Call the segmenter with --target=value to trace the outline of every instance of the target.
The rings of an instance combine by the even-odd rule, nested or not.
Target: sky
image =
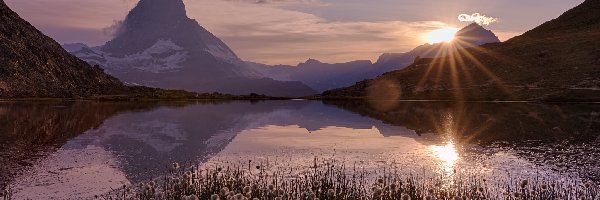
[[[458,21],[458,15],[478,13],[493,18],[494,22],[485,27],[493,31],[503,41],[531,29],[544,22],[555,18],[569,9],[583,2],[585,0],[185,0],[188,17],[195,19],[204,27],[228,44],[241,59],[269,64],[296,64],[311,58],[330,63],[345,62],[355,60],[376,60],[382,53],[405,52],[419,45],[427,43],[426,36],[431,31],[445,27],[460,28],[470,23]],[[126,16],[129,10],[135,6],[138,0],[4,0],[7,4],[23,18],[60,43],[83,43],[93,46],[102,45],[112,38],[109,27]]]

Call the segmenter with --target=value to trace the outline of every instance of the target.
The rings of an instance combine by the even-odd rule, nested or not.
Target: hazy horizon
[[[421,1],[417,2],[382,0],[373,1],[366,5],[363,1],[353,0],[347,1],[335,0],[185,0],[188,15],[229,45],[239,57],[245,60],[271,64],[296,64],[310,58],[332,63],[356,60],[368,60],[375,61],[381,53],[408,51],[417,46],[426,43],[426,34],[434,30],[446,27],[461,28],[469,23],[458,21],[458,15],[478,13],[495,18],[498,20],[484,27],[491,30],[503,41],[526,31],[544,22],[557,17],[565,11],[584,1],[582,0],[567,1],[553,0],[543,2],[510,0],[504,1],[454,2]],[[40,0],[19,1],[15,0],[6,0],[7,4],[25,19],[62,44],[79,42],[94,46],[101,45],[111,39],[110,27],[124,18],[128,11],[136,4],[138,0],[112,0],[89,2],[70,0],[61,0],[48,4]]]

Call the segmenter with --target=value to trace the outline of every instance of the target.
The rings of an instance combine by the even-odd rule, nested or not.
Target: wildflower
[[[484,188],[480,187],[478,188],[478,192],[483,193],[484,192]]]
[[[330,197],[334,197],[335,195],[335,190],[333,189],[329,189],[327,193],[328,196]]]
[[[156,182],[153,181],[149,182],[149,186],[152,187],[156,186],[155,185],[155,183]]]
[[[256,166],[256,169],[260,169],[260,166]]]
[[[257,190],[258,188],[258,186],[253,184],[252,187],[251,185],[252,190]]]
[[[268,186],[269,191],[270,190],[274,190],[274,185],[270,184]]]
[[[374,187],[373,190],[375,196],[380,196],[382,191],[380,191],[382,190],[376,187]]]
[[[525,188],[527,186],[528,182],[528,180],[522,180],[520,184],[521,189],[522,188]]]
[[[516,192],[512,195],[516,198],[519,198],[521,196],[520,193]]]
[[[380,180],[379,178],[377,182],[380,184],[383,184],[384,182],[384,180],[380,178]]]
[[[249,186],[245,186],[243,189],[243,193],[250,193],[251,189],[251,187]]]
[[[312,192],[309,194],[309,199],[313,200],[314,199],[316,198],[316,194]]]
[[[218,194],[215,194],[211,195],[211,200],[220,200],[220,198]]]
[[[411,200],[411,197],[407,194],[403,194],[401,198],[401,200]]]
[[[584,184],[585,188],[590,188],[591,187],[591,183],[589,182],[588,182]]]
[[[235,195],[236,200],[243,200],[244,196],[240,193],[239,193]]]
[[[541,186],[542,190],[547,190],[548,189],[548,185],[544,184],[542,185]]]
[[[175,170],[179,169],[180,167],[179,163],[175,162],[172,164],[172,168]]]
[[[226,195],[229,193],[229,189],[227,187],[223,187],[220,191],[221,196],[225,196]]]
[[[397,185],[394,183],[393,182],[390,186],[391,189],[395,191],[397,189]]]

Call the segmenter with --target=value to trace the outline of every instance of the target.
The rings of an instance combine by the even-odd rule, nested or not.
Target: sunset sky
[[[583,2],[583,0],[455,0],[449,1],[429,0],[246,0],[185,0],[189,17],[195,19],[204,27],[226,42],[242,59],[271,64],[296,64],[312,57],[327,62],[340,62],[369,59],[375,61],[381,53],[392,52],[404,52],[427,42],[426,35],[433,30],[446,27],[454,27],[459,28],[469,23],[458,21],[458,15],[478,13],[498,19],[485,28],[493,30],[502,41],[522,33],[546,21],[557,17],[565,11]],[[102,45],[112,37],[108,27],[125,17],[128,11],[136,4],[138,0],[54,0],[50,2],[46,0],[4,0],[10,7],[27,20],[60,43],[69,43],[82,42],[92,46]]]

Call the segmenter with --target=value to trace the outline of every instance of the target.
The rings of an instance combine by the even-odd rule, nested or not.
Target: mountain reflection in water
[[[231,102],[144,103],[112,103],[82,102],[60,103],[33,103],[5,102],[0,104],[0,158],[2,162],[2,185],[12,183],[17,197],[37,198],[45,195],[87,197],[104,193],[123,184],[134,183],[159,176],[167,171],[167,167],[171,162],[190,163],[246,162],[250,159],[264,161],[269,159],[282,161],[287,166],[306,166],[316,156],[339,158],[351,162],[374,163],[366,166],[377,168],[379,163],[407,163],[407,170],[420,170],[425,167],[440,169],[442,173],[450,174],[458,168],[473,169],[489,176],[508,170],[515,170],[520,173],[533,175],[531,169],[542,170],[550,177],[559,176],[562,171],[572,172],[582,179],[598,180],[600,154],[598,152],[598,116],[600,105],[588,104],[551,105],[516,103],[455,103],[433,102],[398,102],[396,106],[383,111],[372,109],[368,103],[357,101],[330,102],[308,101],[267,101],[261,102],[235,101]],[[567,162],[582,163],[577,167],[564,167]]]

